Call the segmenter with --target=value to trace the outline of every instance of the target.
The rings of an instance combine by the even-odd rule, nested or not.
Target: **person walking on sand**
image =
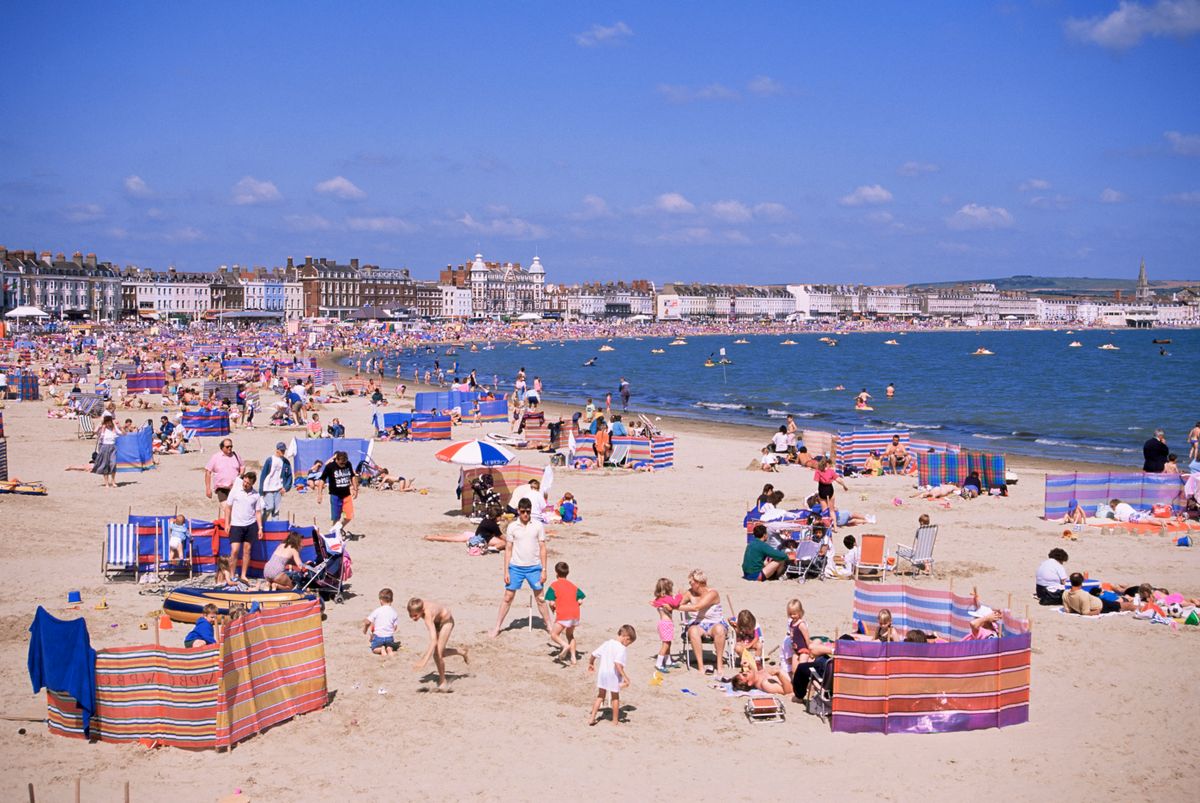
[[[595,725],[598,721],[598,714],[607,694],[610,703],[613,725],[620,725],[620,690],[631,685],[625,669],[628,660],[627,649],[636,639],[636,631],[631,625],[625,624],[619,628],[617,638],[606,641],[589,656],[588,672],[596,674],[597,690],[589,718],[589,725]]]
[[[542,594],[547,574],[546,536],[542,522],[532,519],[532,504],[528,498],[521,498],[518,504],[517,520],[510,523],[505,534],[505,549],[503,566],[504,592],[495,627],[489,633],[491,638],[497,638],[517,591],[527,583],[534,594],[538,609],[544,623],[549,623],[549,610]]]
[[[448,687],[445,672],[445,657],[458,656],[462,658],[465,664],[470,664],[466,648],[458,649],[450,648],[448,644],[454,625],[453,614],[448,607],[435,601],[412,597],[407,604],[407,611],[411,620],[415,622],[423,620],[428,629],[430,640],[429,647],[421,659],[413,664],[414,671],[421,672],[433,656],[438,675],[437,691],[445,691]]]

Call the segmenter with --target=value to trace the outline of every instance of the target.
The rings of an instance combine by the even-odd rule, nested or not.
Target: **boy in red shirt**
[[[580,619],[580,605],[586,594],[567,579],[569,572],[568,563],[559,561],[556,565],[555,570],[557,579],[549,585],[544,597],[555,615],[555,622],[550,633],[551,641],[562,648],[556,659],[568,659],[573,666],[576,662],[576,652],[575,629]]]

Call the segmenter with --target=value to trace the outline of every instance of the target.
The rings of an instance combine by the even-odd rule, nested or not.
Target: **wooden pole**
[[[74,803],[80,803],[81,799],[81,780],[78,776],[74,782]]]
[[[35,796],[34,787],[32,783],[28,783],[27,787],[28,789],[28,797],[29,803],[36,803]]]
[[[128,779],[124,783],[124,803],[130,803],[130,785]]]

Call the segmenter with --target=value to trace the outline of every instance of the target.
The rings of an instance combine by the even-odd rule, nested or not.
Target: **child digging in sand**
[[[469,663],[468,654],[465,648],[459,649],[449,648],[448,644],[454,625],[452,611],[446,606],[431,600],[426,601],[419,598],[411,598],[407,604],[407,611],[412,621],[424,620],[430,635],[430,644],[422,658],[413,665],[414,671],[422,671],[432,655],[436,665],[438,676],[437,691],[445,691],[448,687],[445,672],[445,658],[449,656],[461,656],[465,664]]]
[[[570,570],[568,563],[560,561],[555,566],[556,579],[549,587],[544,597],[556,619],[550,633],[550,640],[562,649],[556,658],[559,660],[568,659],[571,665],[576,664],[576,652],[575,629],[581,617],[580,607],[585,597],[584,592],[567,579]]]
[[[596,725],[599,711],[607,696],[609,697],[613,724],[617,725],[620,721],[620,704],[619,693],[621,688],[629,686],[629,679],[625,671],[627,660],[627,647],[636,640],[636,633],[633,627],[627,624],[619,628],[617,638],[606,641],[589,656],[588,672],[597,674],[597,691],[589,719],[589,725]],[[598,657],[600,665],[598,670],[596,664]]]
[[[372,652],[382,656],[385,662],[391,654],[398,650],[399,646],[394,640],[394,636],[399,619],[398,614],[391,604],[394,598],[392,590],[384,587],[379,593],[378,597],[380,604],[364,621],[363,632],[370,637],[370,648]]]

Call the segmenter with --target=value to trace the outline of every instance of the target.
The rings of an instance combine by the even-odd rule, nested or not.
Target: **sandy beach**
[[[1195,549],[1175,548],[1173,539],[1086,531],[1076,543],[1059,540],[1060,527],[1040,520],[1045,462],[1012,461],[1021,478],[1011,497],[956,501],[949,510],[915,499],[898,508],[890,500],[911,493],[912,479],[891,476],[849,480],[839,506],[876,515],[879,523],[846,530],[887,533],[889,547],[909,541],[921,512],[938,524],[939,577],[915,582],[966,593],[975,585],[986,603],[1029,613],[1034,624],[1031,715],[1027,725],[959,734],[871,736],[838,735],[791,703],[784,724],[749,724],[737,699],[722,696],[700,672],[674,671],[660,687],[649,686],[657,643],[649,600],[660,575],[682,585],[689,569],[703,568],[722,597],[756,613],[771,645],[781,638],[788,598],[802,598],[812,632],[833,636],[850,623],[851,581],[748,583],[741,580],[742,514],[767,480],[798,501],[814,489],[810,471],[789,468],[771,476],[747,469],[765,438],[755,429],[669,422],[678,436],[675,468],[657,473],[560,472],[553,493],[570,490],[581,500],[583,523],[551,526],[550,561],[568,560],[572,578],[587,594],[578,635],[580,650],[591,651],[627,622],[639,630],[630,652],[631,687],[622,694],[626,725],[586,727],[594,683],[583,663],[571,669],[552,662],[544,630],[526,630],[525,591],[517,596],[506,632],[487,639],[501,595],[501,557],[469,557],[464,545],[425,542],[422,535],[467,530],[454,490],[459,469],[432,459],[443,443],[376,443],[376,462],[430,490],[427,495],[363,490],[355,522],[353,598],[328,607],[324,633],[331,704],[222,753],[92,744],[48,735],[43,718],[45,694],[31,694],[25,665],[28,625],[38,604],[60,617],[86,616],[94,646],[144,644],[153,634],[137,628],[161,602],[130,582],[104,584],[98,566],[104,524],[134,512],[214,516],[216,504],[203,498],[202,467],[216,444],[209,439],[202,453],[160,456],[156,471],[118,475],[119,489],[103,490],[98,477],[62,469],[86,462],[93,443],[77,439],[74,420],[46,420],[46,402],[9,403],[4,411],[11,475],[47,483],[49,497],[0,496],[10,551],[0,634],[0,686],[8,703],[0,724],[0,752],[9,768],[0,784],[3,800],[23,799],[31,781],[41,800],[69,800],[80,776],[85,800],[115,800],[128,780],[135,800],[212,801],[241,789],[250,801],[287,794],[348,799],[512,800],[565,791],[597,799],[646,799],[705,794],[736,800],[791,798],[797,785],[810,795],[851,799],[969,798],[986,800],[1059,798],[1187,799],[1200,775],[1200,696],[1189,688],[1200,628],[1171,629],[1123,617],[1086,620],[1033,604],[1033,572],[1050,548],[1062,545],[1072,556],[1067,568],[1118,582],[1149,582],[1191,595],[1200,594]],[[395,589],[398,610],[411,595],[449,603],[457,621],[453,642],[471,647],[471,666],[450,661],[452,694],[432,694],[433,683],[410,668],[427,645],[424,629],[402,617],[399,656],[386,664],[369,652],[360,625],[384,585]],[[252,467],[300,430],[234,431],[235,448]],[[370,436],[367,400],[356,398],[321,413],[341,418],[351,436]],[[284,498],[284,512],[299,523],[327,522],[327,506],[294,492]],[[82,591],[82,611],[64,611],[71,589]],[[506,427],[456,427],[456,439]],[[161,633],[166,644],[182,644],[184,627]],[[526,450],[520,460],[542,467],[548,458]],[[92,610],[103,597],[109,610]]]

